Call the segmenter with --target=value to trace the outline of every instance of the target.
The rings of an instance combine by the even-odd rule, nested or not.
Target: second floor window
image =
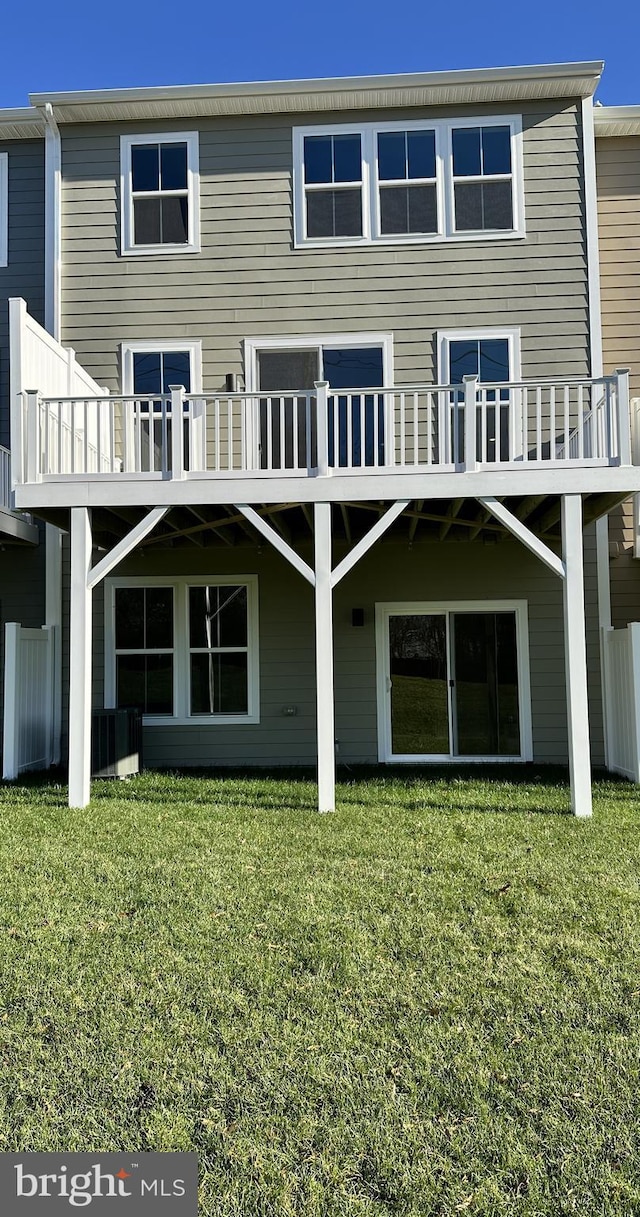
[[[121,140],[122,253],[154,253],[195,252],[199,245],[198,198],[198,133],[169,134],[159,136],[123,136]]]
[[[524,236],[521,131],[520,116],[477,119],[439,119],[294,129],[294,222],[296,246],[342,245],[484,239]]]

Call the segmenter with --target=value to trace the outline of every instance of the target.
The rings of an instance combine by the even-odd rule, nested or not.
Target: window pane
[[[477,340],[456,340],[449,343],[449,384],[461,384],[465,375],[479,375],[479,344]]]
[[[446,619],[444,615],[413,615],[409,616],[392,616],[389,621],[389,656],[392,687],[391,691],[392,749],[395,754],[410,755],[448,754],[450,750],[448,716]]]
[[[307,196],[307,235],[311,238],[316,238],[340,236],[362,235],[362,217],[361,190],[322,191],[310,192]]]
[[[169,393],[171,385],[182,385],[188,394],[191,390],[190,365],[190,356],[188,352],[163,352],[162,357],[162,363],[163,371],[162,375],[163,391],[165,395]]]
[[[380,218],[381,230],[382,234],[405,233],[409,232],[408,205],[408,192],[406,187],[387,187],[380,190]]]
[[[193,587],[189,589],[189,639],[191,648],[207,647],[212,648],[218,647],[247,646],[247,590],[245,586],[229,585],[220,587]]]
[[[455,185],[455,226],[457,231],[474,231],[483,229],[483,186],[481,182],[475,183],[459,183]]]
[[[483,205],[483,229],[489,229],[508,230],[513,228],[512,190],[510,181],[504,182],[487,182],[482,185]]]
[[[258,353],[259,388],[266,392],[289,389],[294,390],[312,389],[316,380],[320,379],[318,350],[297,350],[295,351],[262,351]]]
[[[115,588],[115,641],[116,649],[144,648],[144,588]]]
[[[332,389],[351,389],[383,386],[383,353],[380,347],[357,349],[353,348],[335,349],[324,349],[323,354],[324,375]]]
[[[378,172],[380,180],[405,179],[407,170],[406,161],[406,134],[402,132],[386,132],[378,134]],[[394,229],[390,231],[399,231]]]
[[[248,705],[247,654],[191,654],[191,714],[238,714],[247,713]]]
[[[330,183],[332,179],[332,142],[330,136],[313,136],[304,138],[305,182],[310,183]]]
[[[336,236],[362,235],[362,205],[361,190],[343,190],[334,192],[334,230]]]
[[[480,355],[479,364],[481,382],[509,381],[509,345],[507,339],[480,340]]]
[[[408,149],[408,178],[436,178],[435,131],[425,131],[415,131],[407,133]]]
[[[188,199],[184,197],[166,197],[161,199],[162,229],[162,244],[180,244],[188,242]]]
[[[430,185],[409,187],[407,191],[408,203],[408,215],[409,233],[428,233],[437,231],[437,214],[436,185]]]
[[[159,244],[161,240],[161,203],[159,198],[153,199],[138,198],[134,200],[134,241],[135,245]]]
[[[157,352],[139,352],[133,354],[133,394],[160,394],[162,390],[161,355]]]
[[[173,596],[171,588],[145,588],[145,595],[146,634],[145,645],[149,649],[173,648]]]
[[[461,176],[480,175],[481,168],[480,128],[459,128],[452,131],[453,152],[453,167],[454,175]]]
[[[356,135],[333,136],[334,152],[334,182],[343,182],[360,181],[362,172],[361,161],[361,137]]]
[[[484,174],[507,174],[511,172],[510,128],[507,126],[501,127],[487,127],[482,129],[483,167]]]
[[[312,238],[322,238],[334,236],[333,191],[321,191],[307,193],[307,237]]]
[[[118,655],[116,663],[117,691],[117,705],[122,706],[139,705],[144,713],[173,715],[173,657],[169,655]]]
[[[159,145],[133,145],[131,149],[132,179],[132,185],[133,191],[153,191],[159,189]]]
[[[187,189],[187,145],[178,143],[162,144],[160,153],[161,183],[161,188],[165,190],[182,189]]]

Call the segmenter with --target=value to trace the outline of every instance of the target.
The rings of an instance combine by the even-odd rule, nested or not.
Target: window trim
[[[121,256],[158,256],[195,253],[200,253],[200,213],[199,136],[197,131],[187,132],[167,132],[120,135],[120,184]],[[133,146],[154,143],[187,143],[188,242],[181,244],[158,244],[136,245],[133,240],[134,232],[131,154]]]
[[[174,668],[174,715],[143,715],[144,726],[187,726],[202,729],[223,725],[254,725],[260,723],[258,575],[254,574],[197,575],[119,576],[105,580],[104,597],[105,624],[104,629],[104,708],[116,708],[115,589],[121,587],[172,587],[174,598],[174,633],[173,646]],[[248,709],[246,714],[190,715],[190,649],[188,631],[188,592],[190,587],[243,585],[247,587],[247,673]]]
[[[8,175],[8,165],[9,157],[7,152],[0,152],[0,267],[8,267],[8,236],[9,222]]]
[[[378,757],[379,763],[406,764],[436,763],[445,765],[466,764],[518,764],[533,761],[533,742],[528,603],[526,599],[490,599],[486,600],[447,600],[428,602],[375,602],[377,713]],[[393,615],[422,614],[448,614],[469,612],[515,612],[520,730],[520,756],[404,754],[393,754],[391,732],[388,621]],[[449,690],[448,713],[450,722],[451,708]]]
[[[522,116],[518,114],[494,114],[460,118],[429,118],[373,123],[348,123],[293,127],[293,181],[294,249],[348,247],[376,245],[436,244],[481,241],[522,240],[526,235],[524,200],[522,134]],[[509,126],[511,130],[513,229],[455,231],[452,146],[452,130],[457,127]],[[436,141],[436,193],[438,209],[438,232],[433,234],[380,234],[379,185],[377,171],[376,139],[377,133],[434,129]],[[357,236],[307,239],[304,172],[304,140],[308,135],[360,134],[362,143],[363,235]]]

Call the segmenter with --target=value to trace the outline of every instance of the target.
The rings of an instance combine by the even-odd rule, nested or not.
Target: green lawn
[[[336,815],[314,813],[315,787],[305,779],[144,776],[126,783],[96,783],[90,810],[69,812],[63,786],[29,784],[0,788],[0,1150],[194,1149],[200,1156],[203,1213],[210,1217],[522,1215],[632,1217],[640,1212],[639,1061],[640,935],[639,850],[640,805],[633,786],[598,783],[591,823],[566,816],[568,788],[508,772],[495,781],[374,775],[342,782]]]

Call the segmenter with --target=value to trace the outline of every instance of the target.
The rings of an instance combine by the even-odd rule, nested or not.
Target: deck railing
[[[412,386],[338,391],[319,381],[313,390],[189,395],[180,387],[163,396],[42,397],[36,392],[23,393],[20,459],[14,471],[15,482],[60,478],[133,475],[153,478],[261,476],[321,476],[335,472],[358,474],[380,470],[441,471],[582,465],[627,465],[631,463],[628,374],[618,373],[609,377],[486,384],[467,376],[463,385]]]

